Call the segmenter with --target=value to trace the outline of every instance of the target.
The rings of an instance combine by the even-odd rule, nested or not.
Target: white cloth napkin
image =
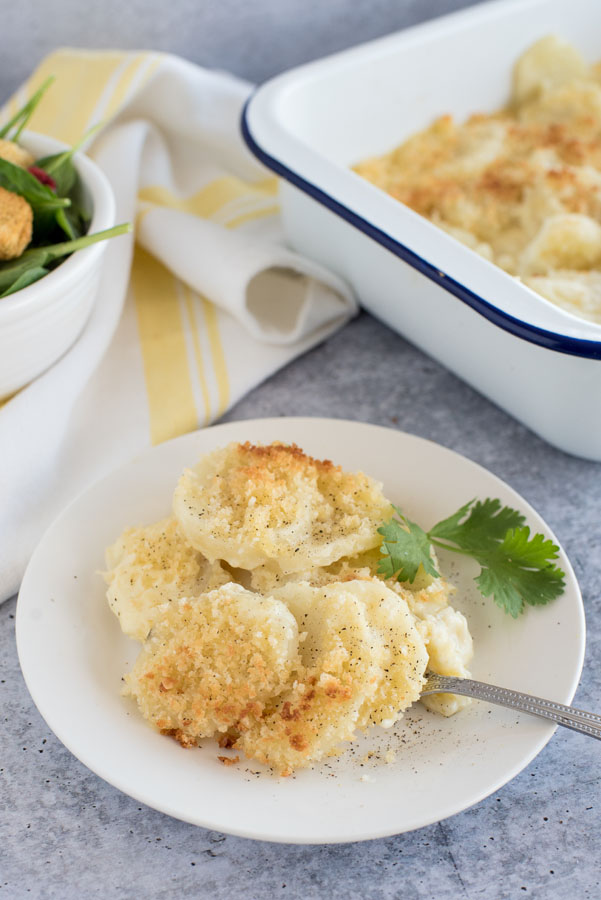
[[[35,544],[60,510],[87,485],[149,446],[211,422],[262,380],[344,324],[357,310],[347,285],[314,263],[285,248],[277,207],[277,182],[248,154],[239,134],[239,114],[251,87],[229,75],[203,70],[180,59],[160,54],[60,51],[47,58],[3,110],[4,120],[52,73],[56,78],[29,127],[71,143],[98,121],[104,125],[87,151],[105,171],[116,194],[117,220],[135,222],[135,237],[121,237],[108,243],[98,300],[82,336],[60,361],[0,408],[0,601],[15,593]]]

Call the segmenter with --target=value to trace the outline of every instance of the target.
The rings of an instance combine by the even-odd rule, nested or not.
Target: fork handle
[[[508,689],[465,678],[435,675],[428,676],[422,695],[445,692],[463,695],[548,719],[558,724],[601,740],[601,715],[584,711],[558,703]]]

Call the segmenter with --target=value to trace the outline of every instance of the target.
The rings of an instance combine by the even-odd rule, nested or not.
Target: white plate
[[[541,720],[477,703],[453,719],[445,719],[416,706],[395,730],[360,739],[352,753],[287,779],[277,778],[250,761],[226,768],[217,760],[217,745],[209,740],[201,749],[187,750],[152,731],[120,693],[121,675],[133,663],[139,646],[123,636],[104,599],[103,550],[126,526],[149,523],[169,513],[172,492],[180,471],[201,454],[234,440],[294,441],[315,456],[331,458],[348,469],[360,469],[383,481],[387,495],[426,528],[474,497],[497,497],[523,512],[533,530],[553,534],[529,505],[503,482],[469,460],[431,442],[393,430],[340,420],[282,418],[235,422],[189,434],[151,450],[90,488],[69,506],[47,532],[31,559],[19,595],[16,626],[19,658],[31,696],[50,727],[75,756],[98,775],[132,797],[181,820],[236,835],[283,842],[316,843],[354,841],[400,833],[438,821],[473,805],[508,782],[540,751],[555,728]],[[584,648],[584,617],[579,587],[564,552],[559,559],[568,583],[564,595],[546,607],[529,610],[516,621],[479,596],[473,585],[471,562],[443,557],[441,564],[459,586],[456,605],[466,613],[475,640],[474,677],[567,703],[571,702],[581,671]],[[382,756],[389,747],[398,752],[394,763],[363,759],[370,748]]]

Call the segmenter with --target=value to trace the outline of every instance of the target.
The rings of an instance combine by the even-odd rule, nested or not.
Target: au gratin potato
[[[374,726],[392,727],[419,697],[427,671],[466,676],[473,644],[465,617],[448,603],[452,588],[446,580],[421,571],[412,585],[378,575],[382,537],[377,528],[394,512],[379,483],[361,472],[349,473],[329,461],[313,459],[296,446],[276,442],[268,445],[234,443],[202,457],[197,465],[183,473],[175,489],[172,515],[155,524],[127,529],[107,551],[107,598],[125,633],[141,643],[139,657],[125,677],[125,694],[134,699],[142,715],[156,730],[190,748],[208,739],[286,775],[340,752],[358,733]],[[451,715],[470,701],[448,695],[437,695],[421,701],[444,715]],[[238,757],[222,757],[227,764]]]
[[[530,47],[514,65],[511,97],[507,107],[493,113],[476,112],[462,124],[446,114],[387,154],[360,162],[355,167],[356,172],[546,298],[572,314],[601,324],[601,63],[589,65],[575,48],[555,36],[547,36]]]

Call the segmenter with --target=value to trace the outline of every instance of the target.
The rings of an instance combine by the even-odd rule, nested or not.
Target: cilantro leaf
[[[384,538],[378,572],[386,578],[396,577],[400,581],[414,582],[420,564],[429,575],[438,576],[432,556],[433,545],[471,557],[480,565],[481,571],[475,580],[483,596],[492,598],[497,605],[515,618],[523,611],[526,605],[543,605],[560,596],[565,587],[564,572],[551,561],[557,558],[559,548],[542,534],[530,535],[530,529],[524,525],[525,517],[518,511],[503,505],[499,499],[488,498],[483,501],[471,500],[452,515],[438,523],[428,532],[406,518],[398,508],[394,507],[399,520],[393,519],[378,529]]]
[[[448,540],[465,549],[491,547],[503,539],[509,529],[517,528],[523,525],[525,518],[520,512],[509,507],[503,507],[500,500],[488,498],[483,501],[471,501],[462,507],[452,516],[438,523],[429,533],[430,537]],[[464,522],[459,521],[469,512]]]
[[[400,520],[392,519],[377,530],[385,538],[380,550],[384,555],[379,564],[378,572],[388,579],[396,576],[399,581],[413,582],[421,565],[427,573],[437,578],[439,574],[434,565],[431,555],[431,542],[427,534],[420,526],[406,518],[398,508],[393,507]]]
[[[507,531],[503,540],[495,549],[473,554],[483,570],[476,580],[483,596],[492,596],[495,603],[515,617],[523,611],[524,604],[543,605],[561,595],[565,586],[564,572],[549,561],[557,557],[558,547],[539,533],[530,539],[530,530],[527,526]]]

